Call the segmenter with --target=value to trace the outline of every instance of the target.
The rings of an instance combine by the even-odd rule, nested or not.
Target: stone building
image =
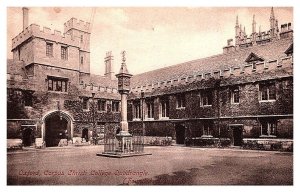
[[[232,39],[228,39],[228,44],[223,49],[223,54],[216,55],[175,65],[136,75],[132,79],[131,105],[129,109],[130,125],[133,129],[139,127],[144,123],[146,135],[165,137],[170,135],[178,144],[197,145],[230,145],[239,146],[256,145],[248,147],[258,147],[268,149],[283,149],[292,150],[293,126],[293,31],[290,23],[281,25],[280,32],[272,7],[270,18],[270,29],[265,32],[256,32],[255,16],[253,16],[252,33],[249,38],[236,19],[236,28],[235,46]]]
[[[7,139],[22,138],[24,146],[34,144],[36,138],[41,138],[46,144],[46,146],[57,146],[61,138],[67,138],[72,141],[75,138],[84,138],[89,141],[94,130],[98,135],[103,133],[104,125],[116,127],[120,119],[119,108],[119,103],[120,97],[117,91],[117,82],[113,77],[112,73],[113,58],[110,52],[107,53],[105,60],[106,72],[104,76],[90,74],[90,40],[89,23],[72,18],[64,24],[64,30],[63,34],[59,31],[54,30],[53,34],[49,28],[41,29],[39,25],[33,24],[29,26],[24,25],[23,31],[12,40],[12,44],[13,60],[8,60],[7,77]],[[24,18],[28,17],[28,9],[23,9]]]
[[[130,131],[144,127],[146,136],[154,136],[158,138],[171,137],[179,144],[194,145],[213,145],[221,141],[238,147],[253,142],[266,148],[283,148],[291,150],[293,138],[293,31],[290,23],[281,25],[280,31],[272,8],[270,18],[270,29],[265,32],[256,32],[256,21],[253,15],[252,34],[248,37],[237,19],[235,29],[235,45],[232,39],[228,39],[228,43],[223,49],[223,53],[209,57],[178,64],[132,76],[128,107],[129,127]],[[53,35],[47,27],[42,29],[37,25],[25,26],[23,31],[12,40],[13,60],[8,60],[7,83],[7,125],[8,139],[22,138],[25,145],[32,145],[35,138],[39,138],[46,142],[46,146],[56,146],[63,135],[71,141],[81,138],[90,139],[95,131],[98,136],[102,134],[104,129],[117,129],[120,121],[119,106],[120,97],[117,91],[117,82],[114,78],[112,53],[108,52],[105,59],[105,76],[90,74],[89,24],[72,18],[64,24],[64,33],[55,30]],[[24,19],[27,13],[25,8]]]

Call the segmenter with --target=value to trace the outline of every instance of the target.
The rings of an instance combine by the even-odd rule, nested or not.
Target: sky
[[[235,33],[234,29],[236,17],[238,14],[239,21],[246,30],[246,34],[250,35],[252,29],[251,24],[254,13],[257,25],[257,32],[260,25],[262,31],[268,30],[270,25],[269,22],[271,7],[253,7],[249,8],[229,7],[224,8],[208,7],[159,7],[145,7],[141,8],[135,7],[116,7],[112,8],[106,7],[87,7],[81,8],[77,7],[73,8],[69,7],[29,7],[29,24],[34,23],[43,26],[58,30],[63,31],[63,24],[72,17],[92,23],[90,44],[91,58],[91,73],[99,75],[104,75],[104,58],[107,51],[112,51],[114,58],[114,71],[118,73],[121,62],[121,51],[126,50],[126,62],[130,73],[136,74],[188,61],[222,53],[222,49],[227,43],[227,39],[234,39]],[[11,49],[11,39],[17,35],[22,31],[22,7],[7,7],[7,54],[8,58],[12,58]],[[293,22],[293,8],[287,7],[274,7],[275,16],[278,20],[279,26],[284,23]]]

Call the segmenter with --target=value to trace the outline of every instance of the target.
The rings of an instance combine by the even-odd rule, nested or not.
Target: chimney
[[[288,30],[289,30],[293,29],[291,27],[291,23],[288,23]]]
[[[228,39],[227,42],[227,46],[223,47],[223,52],[224,54],[227,53],[231,52],[235,50],[235,48],[233,44],[233,39]]]
[[[286,24],[282,24],[281,27],[281,31],[279,35],[280,35],[280,39],[287,38],[292,38],[293,36],[293,30],[291,24],[292,23],[288,23]]]
[[[287,24],[282,24],[281,27],[281,32],[285,32],[286,30]]]
[[[105,63],[105,72],[104,76],[110,78],[108,79],[112,79],[116,76],[114,76],[113,67],[113,59],[112,52],[110,51],[108,52],[106,52]]]
[[[227,46],[233,46],[233,39],[228,39],[227,42]]]
[[[28,13],[29,9],[26,7],[24,7],[22,8],[23,12],[23,32],[28,26]]]

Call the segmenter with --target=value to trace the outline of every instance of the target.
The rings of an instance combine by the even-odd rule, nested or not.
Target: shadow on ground
[[[198,168],[194,168],[190,169],[187,169],[189,170],[175,172],[171,174],[164,174],[156,176],[153,178],[148,178],[140,180],[135,181],[135,184],[138,185],[195,185],[193,177],[194,179],[195,175],[196,177],[199,170]]]

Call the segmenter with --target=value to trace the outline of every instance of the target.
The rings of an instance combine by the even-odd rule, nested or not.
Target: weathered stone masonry
[[[236,33],[236,45],[231,44],[225,47],[223,54],[184,63],[141,74],[134,77],[130,104],[128,114],[131,119],[130,125],[133,129],[142,126],[141,118],[136,117],[134,103],[141,102],[141,91],[145,95],[143,108],[147,114],[147,107],[146,100],[154,100],[154,115],[152,119],[148,119],[144,115],[145,135],[150,136],[171,136],[178,143],[183,143],[182,138],[177,134],[184,134],[184,144],[193,145],[193,141],[203,144],[211,144],[221,138],[229,138],[232,145],[242,145],[246,148],[252,145],[256,148],[275,149],[292,150],[293,128],[293,33],[290,23],[282,26],[280,34],[278,27],[273,22],[270,31],[264,32],[254,32],[249,39],[238,25]],[[162,98],[167,98],[169,106],[167,118],[161,118],[162,106],[160,102]],[[203,94],[209,94],[211,102],[207,105],[202,105]],[[233,102],[233,90],[238,90],[238,103]],[[184,97],[184,107],[177,107],[182,101],[178,99],[178,94]],[[271,15],[275,16],[272,9]],[[242,139],[238,143],[236,139]]]
[[[170,137],[179,144],[194,145],[235,145],[247,148],[260,148],[275,150],[292,150],[293,136],[293,33],[290,23],[282,25],[280,32],[273,10],[271,10],[270,30],[263,32],[255,32],[256,23],[253,17],[253,33],[248,37],[240,26],[237,19],[235,45],[228,39],[228,45],[223,48],[223,54],[216,55],[139,74],[133,76],[129,98],[127,115],[129,122],[129,131],[132,133],[145,127],[145,136],[158,137]],[[103,137],[103,129],[115,133],[119,126],[120,118],[119,105],[114,105],[121,99],[117,91],[117,82],[114,78],[112,69],[113,59],[111,52],[107,53],[105,59],[105,76],[90,74],[89,41],[90,37],[89,24],[72,18],[65,23],[65,29],[63,34],[56,30],[52,33],[50,29],[33,24],[24,29],[21,33],[12,40],[13,60],[8,60],[7,85],[7,119],[8,139],[15,138],[20,138],[24,140],[24,130],[32,129],[33,138],[41,138],[45,141],[58,138],[57,133],[67,130],[70,142],[74,138],[87,138],[86,131],[91,139],[94,124],[100,137]],[[67,126],[59,129],[53,119]],[[67,58],[62,57],[62,48],[67,49]],[[101,100],[105,102],[102,107],[97,102]],[[144,91],[144,98],[140,97]]]

